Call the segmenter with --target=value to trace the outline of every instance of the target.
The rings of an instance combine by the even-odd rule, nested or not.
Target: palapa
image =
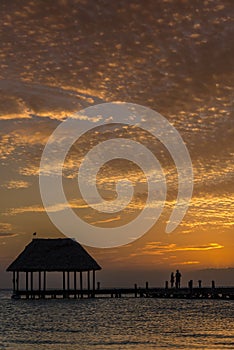
[[[35,238],[26,246],[24,250],[10,265],[7,269],[7,271],[20,271],[24,272],[31,271],[76,271],[78,272],[96,270],[101,270],[101,268],[98,264],[80,244],[74,240],[69,238],[62,239],[43,239]]]

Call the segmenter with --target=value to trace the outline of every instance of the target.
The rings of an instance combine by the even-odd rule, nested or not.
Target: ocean
[[[0,349],[20,349],[24,350],[55,349],[109,350],[126,349],[142,350],[157,349],[234,349],[234,302],[217,300],[182,300],[129,298],[113,299],[103,298],[76,300],[11,300],[9,292],[2,292],[0,294]]]

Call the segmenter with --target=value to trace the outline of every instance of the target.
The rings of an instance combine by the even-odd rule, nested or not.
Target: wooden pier
[[[13,292],[12,298],[17,299],[74,299],[93,298],[97,297],[102,298],[119,298],[123,297],[142,298],[158,298],[181,299],[211,299],[234,300],[234,287],[220,287],[214,288],[206,287],[189,289],[191,288],[182,288],[178,289],[172,288],[164,289],[166,288],[143,288],[135,286],[132,288],[108,288],[84,290],[55,290],[57,289],[37,290],[21,290]]]
[[[100,288],[100,283],[96,281],[96,272],[102,268],[79,243],[69,238],[59,239],[40,239],[34,239],[26,246],[24,250],[10,265],[6,270],[12,272],[12,277],[13,291],[12,298],[17,299],[54,299],[58,298],[63,299],[77,299],[101,297],[118,298],[124,297],[141,298],[157,298],[192,299],[217,299],[234,300],[234,287],[216,287],[213,280],[210,287],[201,287],[203,281],[199,280],[198,288],[193,287],[193,281],[189,280],[187,288],[173,288],[169,288],[169,284],[167,280],[164,288],[152,288],[147,281],[144,287],[140,287],[136,284],[131,288]],[[62,276],[62,289],[47,289],[47,272],[59,272]],[[176,284],[177,287],[181,284]]]

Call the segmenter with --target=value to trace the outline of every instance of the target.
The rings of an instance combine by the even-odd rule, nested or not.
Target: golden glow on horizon
[[[98,189],[105,199],[111,200],[116,196],[115,187],[116,181],[126,176],[132,181],[135,189],[134,198],[127,209],[114,215],[94,213],[81,198],[77,186],[77,171],[85,152],[102,140],[110,139],[116,134],[120,137],[129,137],[141,142],[153,151],[162,165],[167,179],[168,193],[164,211],[158,223],[140,240],[121,248],[94,252],[106,266],[169,267],[198,268],[210,266],[234,266],[233,248],[234,221],[233,152],[234,143],[232,75],[231,68],[233,54],[231,46],[230,11],[228,4],[216,4],[208,0],[203,3],[181,2],[175,12],[173,1],[165,0],[163,6],[157,8],[153,1],[143,6],[127,2],[116,12],[103,11],[102,16],[93,16],[92,24],[88,25],[89,12],[101,11],[97,4],[82,2],[82,11],[69,6],[49,2],[45,5],[48,17],[41,16],[45,8],[38,2],[30,1],[19,8],[5,5],[0,26],[2,36],[0,63],[0,159],[1,182],[0,187],[0,259],[13,256],[31,239],[31,232],[38,231],[42,237],[61,235],[49,221],[41,202],[38,184],[38,174],[42,150],[53,130],[66,118],[81,109],[94,104],[113,101],[124,101],[142,104],[160,112],[178,129],[190,152],[194,169],[194,191],[188,212],[180,225],[172,235],[165,235],[165,226],[175,202],[177,191],[177,176],[174,165],[168,153],[161,144],[145,133],[129,127],[118,128],[112,126],[89,133],[74,145],[64,164],[64,186],[71,208],[85,220],[96,226],[112,227],[127,223],[144,207],[147,191],[145,175],[135,166],[124,162],[106,164],[98,174]],[[65,203],[57,203],[48,209],[52,212],[65,210]],[[157,182],[157,174],[151,172]]]

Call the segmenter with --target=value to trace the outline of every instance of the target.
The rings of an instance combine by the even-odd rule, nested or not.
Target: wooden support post
[[[31,282],[31,288],[30,288],[32,292],[33,290],[33,271],[31,271],[30,275],[31,279],[30,284]]]
[[[146,283],[146,291],[145,296],[148,297],[149,297],[149,291],[148,293],[149,285],[148,280]]]
[[[13,286],[13,292],[14,294],[16,289],[15,276],[15,271],[13,271],[13,280],[12,278]]]
[[[80,271],[80,297],[83,298],[83,282],[82,271]]]
[[[63,290],[64,292],[66,288],[65,279],[65,271],[63,271]]]
[[[46,290],[46,271],[44,271],[43,276],[43,287],[45,293]]]
[[[74,271],[74,298],[78,297],[77,296],[76,291],[77,293],[77,278],[76,271]]]
[[[67,289],[69,292],[70,288],[70,274],[68,270],[67,272]]]
[[[65,292],[66,286],[65,275],[65,271],[63,271],[63,290],[64,294],[63,292],[63,298],[67,297],[66,296]]]
[[[76,292],[77,288],[77,278],[76,271],[74,271],[74,289]]]
[[[134,284],[135,293],[133,294],[135,294],[135,298],[137,298],[137,284]]]
[[[26,299],[30,298],[29,297],[28,290],[29,290],[28,285],[28,271],[26,271],[25,281],[26,293]]]
[[[87,271],[87,289],[90,290],[90,271]]]
[[[39,292],[41,292],[41,271],[39,271],[38,274],[38,280]]]
[[[28,288],[29,290],[28,285],[28,270],[26,273],[26,277],[25,282],[26,290],[28,293]]]
[[[93,270],[93,297],[95,297],[95,285],[96,281],[95,280],[95,270]]]
[[[193,288],[193,280],[190,280],[188,283],[188,287],[190,290],[191,295],[192,294]]]
[[[19,291],[19,271],[17,271],[16,276],[16,291]]]

